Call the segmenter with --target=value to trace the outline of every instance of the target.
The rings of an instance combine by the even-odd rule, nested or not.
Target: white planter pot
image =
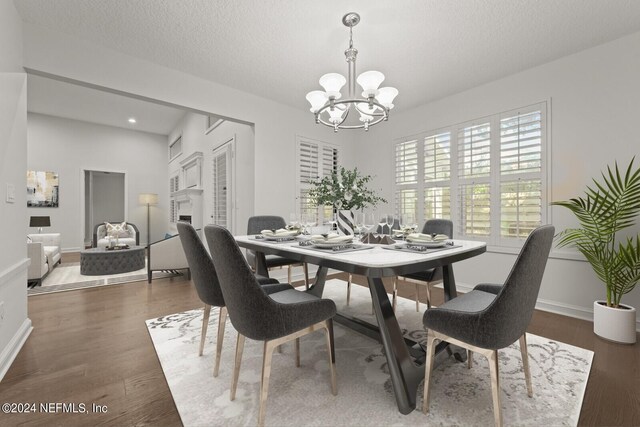
[[[602,338],[619,343],[632,344],[636,343],[636,308],[621,304],[622,308],[607,307],[606,301],[594,301],[594,333]]]

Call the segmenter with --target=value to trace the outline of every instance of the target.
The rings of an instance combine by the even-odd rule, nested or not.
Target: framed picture
[[[27,171],[27,207],[59,207],[59,178],[57,172],[33,171]]]

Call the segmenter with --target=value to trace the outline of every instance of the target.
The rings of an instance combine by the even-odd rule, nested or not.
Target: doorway
[[[86,170],[84,172],[85,210],[85,230],[84,237],[85,247],[91,246],[94,226],[99,223],[110,222],[118,223],[126,220],[125,201],[125,173],[104,171]]]

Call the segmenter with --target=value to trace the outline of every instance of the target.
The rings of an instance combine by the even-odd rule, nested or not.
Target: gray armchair
[[[202,357],[210,313],[212,306],[219,307],[218,333],[216,345],[216,353],[214,369],[214,378],[218,375],[224,332],[224,327],[227,313],[225,303],[216,271],[212,261],[195,229],[189,223],[178,222],[177,227],[182,245],[191,273],[191,277],[199,297],[204,304],[205,303],[199,355]],[[258,282],[263,285],[266,292],[276,292],[293,288],[287,284],[279,284],[278,280],[260,277]]]
[[[286,221],[281,216],[262,215],[260,216],[253,216],[249,218],[247,228],[247,235],[253,235],[258,234],[263,230],[268,230],[286,228]],[[306,263],[300,263],[299,261],[290,259],[275,255],[265,255],[267,269],[287,266],[288,269],[287,280],[291,284],[293,266],[302,266],[304,270],[305,280],[305,285],[308,290],[309,286],[308,267]],[[256,265],[256,256],[255,252],[251,250],[247,250],[247,260],[249,264],[255,271]]]
[[[232,235],[224,228],[209,224],[205,229],[205,236],[208,243],[232,324],[238,332],[234,373],[231,392],[231,400],[235,399],[238,378],[245,338],[264,341],[263,363],[258,424],[264,424],[272,355],[274,348],[288,341],[295,340],[296,346],[296,363],[299,367],[299,337],[320,329],[325,329],[329,360],[332,394],[337,395],[332,318],[336,312],[335,303],[331,300],[318,298],[306,292],[300,292],[292,289],[267,295],[258,284]]]
[[[532,316],[553,239],[555,228],[549,224],[537,228],[529,235],[512,269],[503,286],[488,284],[478,285],[470,292],[447,302],[438,308],[431,308],[426,311],[423,318],[424,325],[428,330],[425,370],[423,412],[427,414],[429,406],[430,378],[433,364],[436,340],[445,341],[466,348],[469,352],[469,368],[473,351],[485,356],[489,361],[492,389],[495,425],[502,425],[497,349],[507,347],[518,339],[522,356],[528,395],[533,396],[526,343],[526,330]]]
[[[443,280],[442,267],[437,267],[420,272],[408,274],[404,277],[415,281],[415,293],[416,311],[419,311],[419,288],[423,283],[426,287],[427,293],[427,306],[431,308],[431,287],[436,283]],[[429,219],[423,227],[422,233],[427,234],[444,234],[453,239],[453,222],[445,219]],[[395,297],[397,293],[395,286],[394,287],[394,308],[395,306]]]

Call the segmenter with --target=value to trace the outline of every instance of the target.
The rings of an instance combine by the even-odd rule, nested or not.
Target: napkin
[[[272,237],[285,237],[294,236],[298,234],[298,230],[289,230],[282,228],[275,230],[262,230],[261,233],[263,236]]]
[[[441,234],[433,235],[429,234],[417,233],[412,233],[407,236],[407,241],[411,242],[420,243],[424,243],[443,242],[449,239],[448,235]]]
[[[329,233],[326,238],[322,235],[312,235],[311,238],[312,241],[318,243],[345,243],[353,241],[353,236],[349,235],[341,235],[334,233]]]

